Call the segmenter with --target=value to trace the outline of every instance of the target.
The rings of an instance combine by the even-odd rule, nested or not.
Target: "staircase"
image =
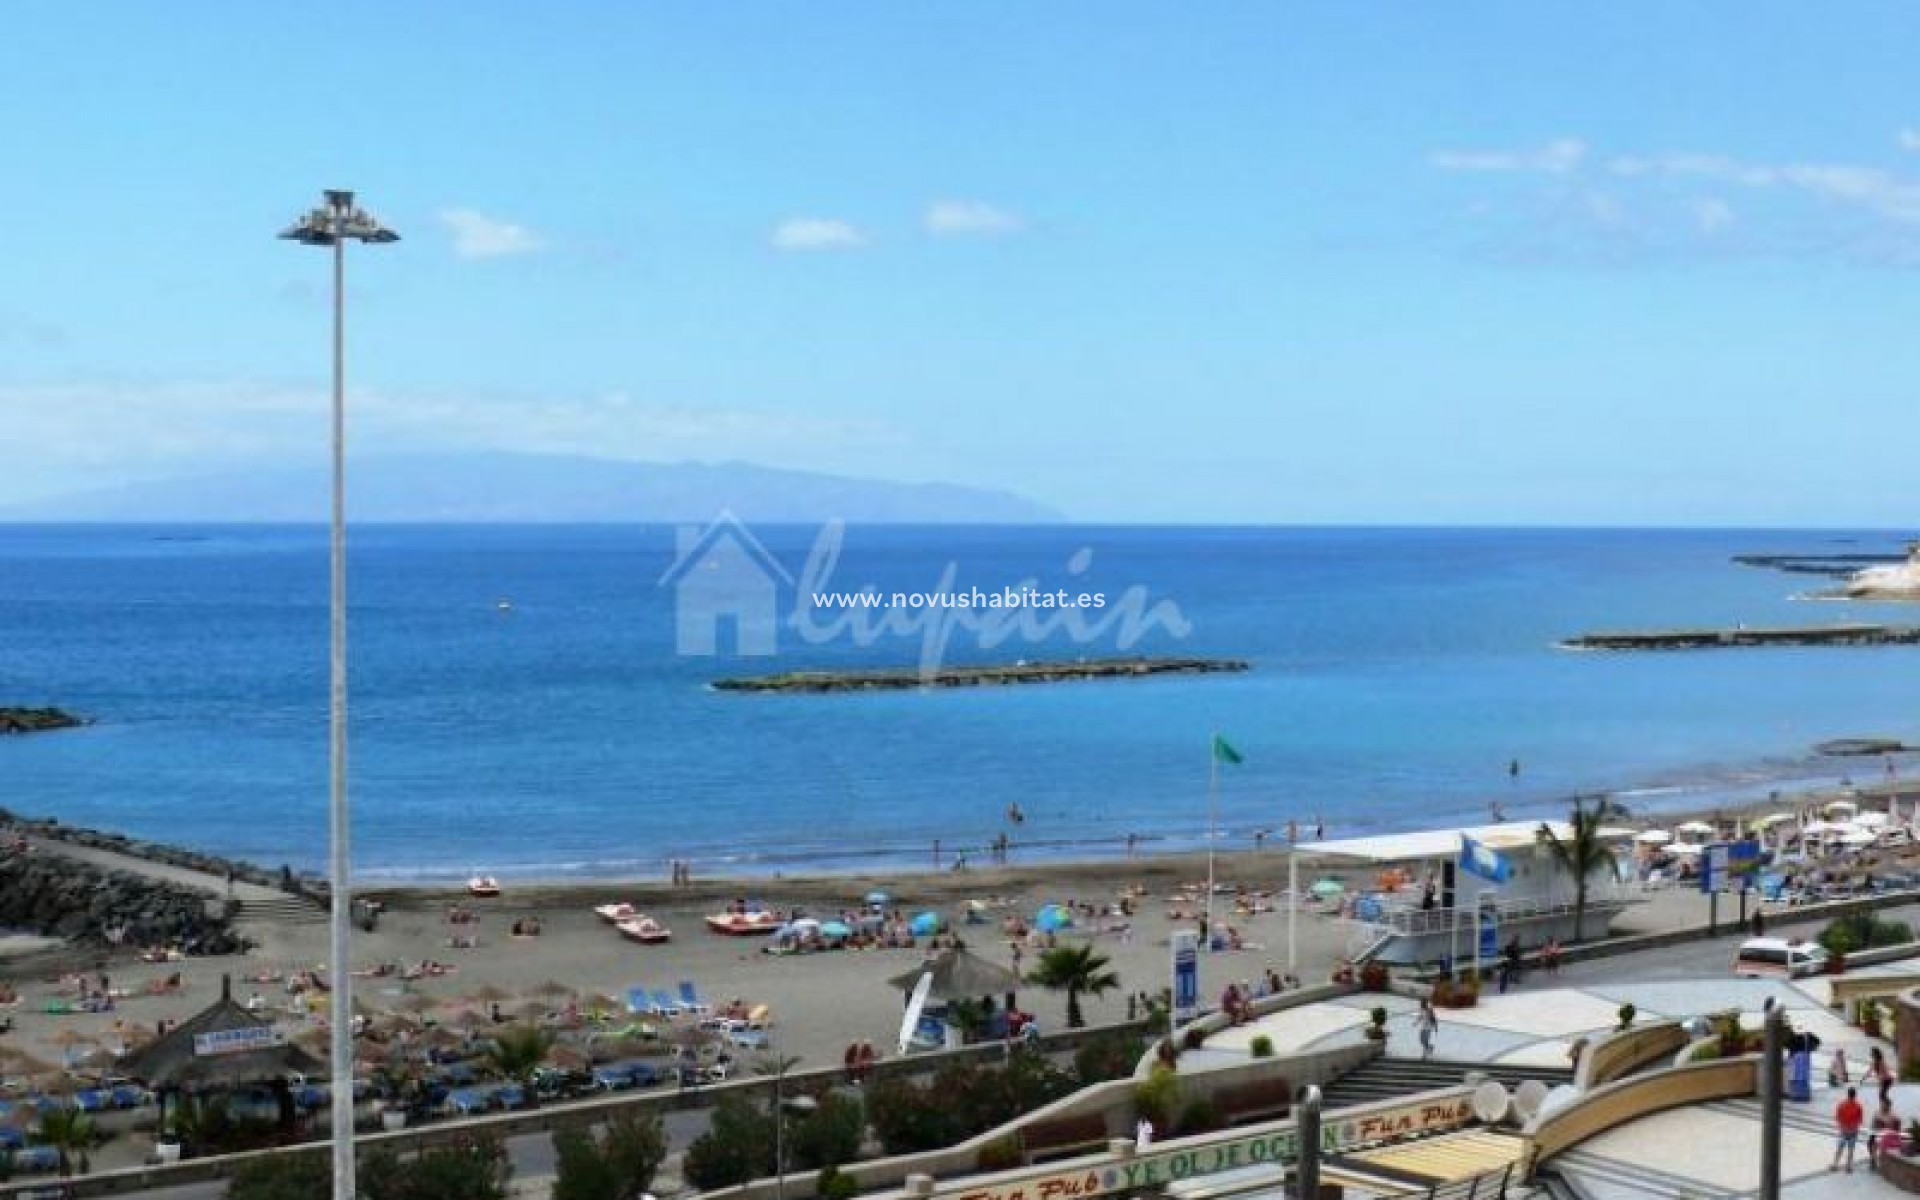
[[[1536,1079],[1551,1087],[1572,1082],[1570,1069],[1381,1057],[1374,1059],[1323,1088],[1323,1109],[1330,1110],[1400,1098],[1415,1093],[1460,1085],[1469,1072],[1478,1072],[1507,1086],[1510,1090],[1524,1080]]]
[[[237,924],[312,925],[327,923],[329,911],[315,900],[291,894],[283,894],[268,898],[250,898],[241,901],[236,919]]]

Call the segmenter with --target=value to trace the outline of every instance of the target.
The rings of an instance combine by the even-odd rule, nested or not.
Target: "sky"
[[[470,3],[281,5],[17,2],[0,53],[0,152],[9,181],[0,255],[0,504],[139,479],[310,462],[325,451],[327,256],[274,237],[328,187],[350,187],[403,241],[349,253],[349,379],[355,455],[501,448],[663,461],[724,461],[1014,489],[1088,522],[1912,526],[1920,510],[1909,467],[1920,439],[1920,92],[1913,87],[1920,7],[1896,2],[1233,3],[1184,8],[1132,3]]]

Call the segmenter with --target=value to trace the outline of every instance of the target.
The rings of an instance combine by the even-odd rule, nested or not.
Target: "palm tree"
[[[1096,997],[1119,986],[1119,976],[1109,969],[1110,961],[1107,957],[1096,953],[1089,943],[1076,946],[1061,946],[1045,951],[1040,957],[1029,980],[1037,985],[1066,993],[1066,1015],[1068,1028],[1083,1028],[1085,1023],[1079,999],[1083,993]]]
[[[545,1061],[554,1043],[553,1034],[531,1025],[509,1027],[495,1034],[492,1045],[486,1055],[489,1065],[502,1075],[524,1086],[529,1105],[537,1102],[533,1074]]]
[[[1625,807],[1605,796],[1575,797],[1568,821],[1570,828],[1565,838],[1544,821],[1535,833],[1538,843],[1545,846],[1555,864],[1573,877],[1575,896],[1575,941],[1582,941],[1590,875],[1604,868],[1610,872],[1617,871],[1617,851],[1600,838],[1604,822],[1623,819],[1629,815]]]
[[[77,1109],[64,1108],[45,1112],[40,1119],[40,1140],[56,1149],[58,1156],[58,1173],[64,1177],[74,1174],[74,1157],[77,1153],[83,1173],[87,1165],[87,1151],[94,1143],[95,1128],[91,1117]]]

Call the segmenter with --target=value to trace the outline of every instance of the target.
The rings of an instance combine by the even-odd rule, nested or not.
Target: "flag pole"
[[[1213,936],[1213,902],[1215,886],[1215,856],[1218,765],[1219,753],[1217,743],[1220,736],[1215,732],[1208,744],[1209,770],[1208,841],[1206,896],[1203,912],[1204,949],[1210,949]]]

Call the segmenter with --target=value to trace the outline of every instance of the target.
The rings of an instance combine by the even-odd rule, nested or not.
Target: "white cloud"
[[[542,249],[545,243],[537,234],[522,225],[491,217],[470,209],[456,208],[441,211],[438,218],[453,237],[455,254],[464,259],[475,259],[510,256],[531,253]]]
[[[1645,157],[1621,157],[1610,160],[1609,169],[1620,175],[1706,178],[1755,189],[1779,189],[1797,191],[1831,201],[1862,208],[1896,223],[1920,225],[1920,182],[1880,168],[1844,164],[1814,163],[1765,164],[1744,162],[1724,156],[1682,153]]]
[[[772,230],[771,243],[776,249],[787,251],[841,250],[858,248],[866,243],[866,238],[860,229],[849,222],[834,218],[808,217],[794,217],[781,222]]]
[[[1439,169],[1457,171],[1504,172],[1532,172],[1552,174],[1566,174],[1578,169],[1586,158],[1588,148],[1582,140],[1562,137],[1535,149],[1519,151],[1438,151],[1430,155],[1430,162]]]
[[[948,199],[936,201],[927,208],[923,221],[926,231],[936,236],[1002,236],[1021,232],[1025,227],[1025,222],[1019,215],[981,201]]]
[[[1716,197],[1706,197],[1696,201],[1693,206],[1693,213],[1696,226],[1703,233],[1710,235],[1720,233],[1734,223],[1735,218],[1733,208],[1723,200]]]
[[[1908,151],[1920,152],[1920,129],[1902,129],[1897,136],[1897,141],[1901,148]]]

